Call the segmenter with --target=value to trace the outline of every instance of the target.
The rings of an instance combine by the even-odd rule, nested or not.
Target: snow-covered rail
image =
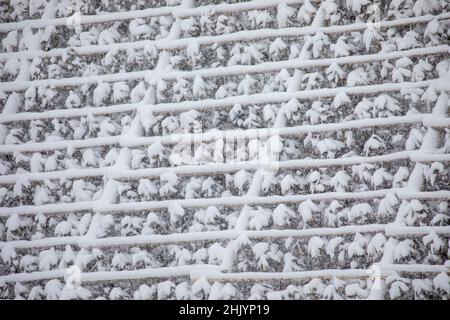
[[[98,107],[86,107],[75,109],[70,109],[52,110],[41,112],[27,112],[11,114],[5,114],[0,117],[0,123],[5,123],[19,121],[73,117],[92,115],[102,115],[136,110],[139,108],[149,108],[156,113],[164,113],[179,112],[191,110],[205,110],[222,108],[232,106],[237,103],[246,106],[254,104],[273,103],[281,103],[286,102],[293,98],[301,100],[333,97],[342,92],[349,95],[375,94],[385,92],[396,92],[416,88],[424,88],[432,85],[435,90],[450,90],[450,77],[413,82],[393,83],[387,83],[350,87],[324,88],[293,92],[284,92],[260,93],[249,95],[241,95],[228,97],[220,99],[208,99],[193,101],[189,101],[165,103],[159,103],[155,105],[143,104],[123,104]]]
[[[301,36],[312,35],[321,32],[325,34],[336,34],[367,29],[371,25],[364,23],[354,23],[354,24],[323,27],[313,27],[309,26],[296,28],[266,29],[240,31],[223,35],[209,36],[205,36],[193,38],[173,39],[144,40],[132,42],[117,43],[106,45],[92,45],[77,47],[71,47],[77,55],[88,55],[93,54],[106,53],[112,50],[126,50],[130,48],[137,50],[142,49],[147,45],[152,44],[159,50],[174,50],[184,48],[194,41],[201,46],[210,45],[216,43],[223,43],[239,41],[248,41],[268,38],[288,36]],[[435,19],[440,20],[450,19],[450,13],[443,13],[438,15],[426,15],[410,18],[403,18],[390,21],[381,21],[376,25],[380,28],[388,28],[412,24],[427,23]],[[37,57],[57,57],[61,56],[67,52],[67,48],[58,48],[47,51],[37,50],[32,50],[4,53],[0,53],[0,61],[6,60],[13,56],[19,59],[22,57],[30,58]]]
[[[208,5],[195,8],[187,8],[180,6],[169,6],[126,11],[122,12],[111,12],[93,15],[87,15],[75,14],[71,16],[63,18],[43,19],[32,19],[16,22],[0,23],[0,33],[27,28],[44,28],[48,26],[60,26],[76,24],[80,25],[115,21],[128,20],[138,18],[142,18],[166,15],[171,15],[176,18],[181,18],[191,16],[197,16],[207,11],[219,13],[228,13],[267,8],[275,6],[281,3],[297,3],[297,0],[256,0],[243,3]]]
[[[274,229],[257,231],[245,230],[247,231],[235,230],[211,231],[182,233],[163,235],[146,235],[115,237],[95,238],[83,236],[73,236],[51,237],[35,240],[21,240],[5,242],[0,242],[0,249],[7,246],[20,250],[21,249],[49,247],[58,246],[73,245],[82,248],[97,248],[123,246],[155,246],[165,244],[174,244],[195,242],[202,241],[215,241],[236,239],[240,236],[245,236],[251,239],[280,238],[307,238],[315,236],[335,236],[350,235],[358,233],[383,233],[387,236],[403,237],[422,236],[432,233],[450,236],[450,226],[434,226],[436,227],[424,226],[415,227],[407,226],[400,226],[393,224],[367,224],[365,225],[354,225],[331,228],[312,228],[300,230],[285,229],[279,230]]]
[[[194,281],[200,278],[204,278],[209,280],[228,281],[236,280],[238,281],[249,280],[253,281],[274,280],[299,280],[315,278],[327,279],[331,279],[335,277],[342,279],[350,279],[369,278],[371,275],[371,270],[365,269],[329,269],[293,272],[274,273],[270,272],[254,272],[228,273],[220,272],[220,267],[213,265],[192,265],[188,266],[170,267],[151,269],[130,270],[118,271],[109,271],[87,272],[81,273],[81,283],[104,281],[157,278],[168,279],[166,278],[184,276],[189,278]],[[401,272],[414,274],[415,273],[437,273],[446,272],[449,270],[443,266],[405,265],[380,265],[383,271],[380,276],[384,277]],[[60,278],[64,277],[66,270],[54,270],[49,271],[26,273],[20,273],[3,276],[0,276],[0,280],[7,283],[14,282],[26,282]]]
[[[300,230],[279,230],[249,231],[230,230],[181,233],[165,235],[145,235],[121,237],[93,238],[81,236],[54,237],[28,241],[24,240],[5,242],[0,242],[0,249],[7,245],[17,249],[58,246],[67,245],[75,245],[82,248],[109,247],[119,246],[152,245],[179,243],[196,241],[229,240],[244,235],[251,239],[269,238],[308,237],[324,235],[341,235],[367,232],[369,233],[384,232],[386,225],[373,224],[373,225],[348,226],[335,228],[315,228]],[[446,231],[450,232],[450,226]],[[411,230],[410,233],[415,231]]]
[[[0,33],[27,28],[37,29],[35,28],[44,28],[48,26],[68,26],[78,24],[78,25],[98,23],[133,19],[165,15],[171,15],[175,7],[169,6],[166,7],[151,8],[140,10],[134,10],[122,12],[115,12],[93,15],[87,15],[75,14],[71,16],[63,18],[43,19],[32,19],[16,22],[0,23]]]
[[[220,163],[213,163],[193,165],[183,165],[171,167],[163,167],[140,169],[128,169],[120,168],[120,170],[113,166],[109,167],[76,169],[70,169],[58,171],[26,173],[0,176],[0,183],[7,184],[12,184],[17,182],[21,178],[25,178],[30,181],[41,181],[49,179],[67,179],[93,177],[106,176],[113,179],[159,178],[163,173],[170,172],[180,175],[221,174],[245,170],[255,170],[264,168],[264,164],[255,160]],[[354,164],[388,162],[404,159],[413,159],[417,157],[416,161],[425,162],[443,161],[446,162],[450,161],[450,154],[424,154],[417,150],[403,151],[377,156],[361,156],[345,157],[330,159],[301,159],[280,161],[272,164],[273,168],[282,169],[315,168],[356,165]]]
[[[450,77],[414,82],[392,83],[383,83],[371,85],[366,85],[350,87],[324,88],[301,91],[293,92],[285,92],[263,93],[249,95],[233,96],[221,99],[208,99],[196,101],[185,101],[177,103],[161,103],[151,106],[151,110],[155,113],[172,112],[178,112],[191,110],[205,110],[221,108],[233,105],[237,103],[246,106],[256,104],[286,102],[293,98],[301,100],[308,99],[316,99],[336,96],[339,92],[344,92],[348,95],[352,95],[373,94],[383,92],[389,92],[419,88],[423,88],[432,85],[436,91],[445,90],[450,90]],[[146,106],[142,106],[144,109]]]
[[[73,212],[92,211],[104,213],[119,214],[126,212],[161,209],[166,209],[171,206],[177,204],[183,207],[190,207],[194,208],[210,206],[222,206],[239,207],[246,204],[251,205],[276,204],[283,203],[297,203],[308,200],[328,200],[332,199],[341,200],[364,200],[384,197],[390,193],[396,194],[401,199],[446,200],[450,200],[450,191],[436,191],[422,192],[401,188],[391,188],[373,191],[353,192],[331,192],[302,195],[270,196],[263,197],[257,196],[233,196],[222,198],[185,199],[175,200],[148,201],[113,204],[98,203],[97,201],[88,201],[72,203],[49,204],[37,206],[5,207],[0,207],[0,217],[7,217],[13,214],[24,215],[52,214],[57,215],[69,214]]]
[[[205,78],[210,77],[226,76],[246,74],[278,71],[282,69],[299,69],[316,67],[321,66],[328,66],[335,62],[337,65],[373,62],[400,58],[405,57],[422,56],[443,53],[450,53],[450,45],[440,45],[432,47],[411,49],[409,50],[363,55],[357,55],[345,57],[310,60],[304,60],[300,58],[282,61],[272,62],[266,62],[255,65],[244,66],[240,65],[235,66],[211,68],[189,71],[177,71],[167,72],[161,75],[161,79],[166,80],[171,80],[179,78],[193,78],[198,75]],[[61,79],[49,79],[28,81],[20,81],[4,82],[0,83],[0,89],[6,92],[15,91],[21,91],[25,90],[31,86],[47,86],[55,88],[78,86],[86,84],[95,84],[99,82],[113,82],[135,80],[141,80],[152,71],[139,71],[82,77],[77,77]]]
[[[328,279],[338,278],[341,279],[351,279],[368,278],[372,276],[372,270],[368,269],[324,269],[320,270],[316,270],[292,272],[281,272],[277,273],[261,272],[252,272],[226,273],[218,271],[192,272],[190,277],[194,280],[201,278],[214,281],[254,281],[277,280],[299,280],[315,278]],[[441,266],[408,265],[410,267],[405,268],[406,265],[377,265],[382,270],[379,276],[383,278],[400,272],[411,273],[435,273],[448,272],[448,268]]]
[[[86,272],[82,273],[80,279],[82,283],[103,281],[124,280],[158,278],[167,279],[167,278],[184,276],[189,277],[190,272],[197,270],[217,270],[219,266],[211,265],[190,265],[186,266],[168,267],[159,268],[134,270],[112,271],[108,271]],[[63,278],[66,271],[64,268],[59,270],[55,270],[36,272],[9,274],[11,275],[0,276],[0,281],[8,282],[24,282],[45,280],[59,278]]]
[[[313,132],[325,132],[376,127],[380,126],[384,127],[393,125],[422,123],[425,125],[435,127],[447,127],[447,123],[450,119],[442,118],[438,119],[430,114],[415,114],[403,116],[384,118],[376,118],[356,120],[352,120],[341,123],[332,123],[313,125],[305,125],[289,127],[236,130],[208,131],[200,133],[194,133],[172,134],[163,136],[135,137],[132,139],[124,139],[119,136],[113,136],[80,140],[67,140],[55,142],[47,142],[31,143],[19,145],[0,145],[0,153],[49,151],[65,149],[69,147],[78,149],[81,148],[101,146],[118,144],[122,147],[132,147],[149,145],[157,141],[164,145],[176,144],[181,141],[200,142],[204,142],[213,141],[221,139],[242,139],[265,138],[276,135],[281,136],[298,136]]]

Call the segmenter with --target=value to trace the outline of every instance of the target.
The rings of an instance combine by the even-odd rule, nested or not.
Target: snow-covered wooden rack
[[[11,298],[201,298],[371,298],[450,298],[450,221],[448,210],[450,203],[450,46],[448,42],[450,2],[433,0],[394,1],[278,0],[225,1],[191,0],[145,0],[127,11],[117,4],[98,14],[91,8],[53,12],[38,8],[27,11],[13,5],[0,12],[0,142],[0,297]],[[71,290],[67,284],[70,265],[80,269],[78,290]],[[186,144],[193,153],[191,161],[177,159],[178,146]],[[276,142],[277,158],[268,165],[262,153],[272,151],[269,142]],[[208,153],[206,158],[196,159],[205,149]]]

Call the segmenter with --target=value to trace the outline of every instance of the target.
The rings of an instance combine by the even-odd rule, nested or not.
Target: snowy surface
[[[256,0],[248,1],[196,0],[78,0],[13,0],[0,5],[0,299],[450,299],[450,98],[450,0]]]

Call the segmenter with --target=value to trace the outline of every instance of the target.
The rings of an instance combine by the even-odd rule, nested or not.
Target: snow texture
[[[127,1],[13,0],[0,6],[0,299],[227,299],[450,299],[450,117],[450,0],[369,1],[365,0],[153,0]]]

